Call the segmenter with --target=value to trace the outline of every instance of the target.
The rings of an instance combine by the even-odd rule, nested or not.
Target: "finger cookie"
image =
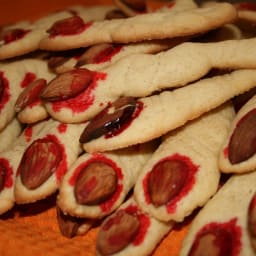
[[[15,114],[15,104],[18,97],[21,92],[33,81],[37,78],[43,78],[49,81],[53,76],[48,69],[47,64],[44,60],[38,59],[23,59],[4,64],[0,68],[0,103],[0,130],[4,129],[9,122],[14,118]]]
[[[250,173],[238,175],[234,175],[224,184],[213,198],[209,200],[207,204],[203,207],[193,221],[185,238],[182,244],[180,255],[188,256],[205,255],[239,255],[244,256],[255,255],[250,241],[253,237],[250,232],[255,230],[253,218],[255,218],[255,198],[254,203],[251,207],[250,205],[255,193],[256,172],[254,171]]]
[[[85,125],[85,129],[81,135],[80,140],[85,151],[89,152],[106,151],[116,149],[143,142],[159,137],[168,132],[185,124],[187,121],[192,120],[222,104],[236,95],[240,94],[256,86],[256,70],[237,70],[225,75],[216,76],[211,78],[206,78],[181,88],[171,91],[165,91],[159,94],[144,98],[137,99],[131,98],[121,98],[105,109],[101,112],[93,119]],[[157,123],[157,129],[152,125]]]
[[[226,69],[251,68],[255,68],[256,62],[252,52],[256,51],[255,43],[256,39],[246,39],[242,40],[228,40],[219,42],[207,43],[194,43],[186,42],[166,51],[161,52],[157,54],[134,54],[122,59],[110,66],[97,72],[88,70],[81,67],[59,75],[47,85],[46,90],[41,97],[45,101],[45,106],[49,114],[54,118],[62,122],[73,123],[89,120],[97,114],[110,103],[122,96],[144,97],[165,89],[183,86],[204,76],[213,68]],[[75,77],[81,77],[81,81],[86,78],[86,83],[78,84],[74,84]],[[75,94],[69,89],[75,86],[79,87],[78,93]],[[67,91],[65,96],[63,91]],[[59,85],[61,80],[61,87]]]
[[[138,15],[124,19],[117,19],[86,23],[79,21],[72,21],[72,23],[77,25],[76,29],[69,33],[58,32],[58,27],[66,27],[67,23],[70,23],[70,20],[65,20],[61,23],[55,24],[49,29],[49,35],[40,41],[40,48],[46,50],[64,50],[82,47],[103,43],[128,43],[142,41],[146,40],[172,38],[176,37],[193,35],[198,33],[202,33],[221,26],[234,20],[237,14],[235,9],[231,4],[221,3],[211,7],[188,10],[174,14],[167,12],[157,12]]]
[[[111,255],[119,256],[134,255],[146,256],[151,254],[158,244],[173,227],[173,222],[161,222],[155,219],[141,210],[133,198],[130,198],[119,207],[116,212],[106,218],[101,225],[96,240],[96,255],[100,256]]]
[[[90,154],[82,154],[79,158],[72,166],[64,177],[60,187],[57,203],[64,213],[74,216],[85,218],[101,218],[109,214],[119,207],[125,199],[127,195],[131,190],[135,183],[141,169],[144,164],[149,158],[156,147],[155,142],[151,142],[144,145],[137,145],[133,147],[115,152]]]
[[[254,141],[254,130],[256,102],[256,96],[253,96],[238,112],[232,123],[230,130],[223,144],[221,152],[219,158],[219,167],[222,172],[227,173],[241,173],[251,171],[255,169],[256,165],[256,161]]]
[[[45,123],[38,123],[38,124],[31,126],[26,127],[23,131],[13,143],[6,149],[0,153],[0,168],[1,172],[0,179],[0,214],[3,214],[14,206],[15,202],[14,188],[15,184],[16,174],[19,162],[25,149],[33,139],[40,131],[44,127]]]
[[[220,174],[217,159],[222,143],[228,132],[231,121],[235,115],[233,107],[231,103],[223,105],[217,109],[206,114],[178,129],[166,135],[164,140],[160,146],[149,160],[144,166],[135,185],[134,194],[135,199],[140,207],[154,217],[162,221],[174,221],[179,222],[183,221],[185,217],[191,214],[198,206],[202,206],[208,201],[210,197],[216,193],[219,183]]]
[[[15,186],[15,199],[18,204],[30,203],[44,198],[56,192],[63,176],[71,165],[78,157],[81,151],[80,145],[78,141],[78,135],[81,130],[81,125],[73,125],[63,124],[53,120],[49,120],[47,125],[24,151],[18,167]]]

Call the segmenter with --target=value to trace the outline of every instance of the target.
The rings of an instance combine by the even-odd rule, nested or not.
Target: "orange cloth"
[[[29,205],[17,206],[9,212],[0,217],[0,256],[15,256],[19,255],[30,256],[60,256],[64,255],[91,256],[95,256],[95,241],[98,228],[91,229],[86,235],[69,239],[62,236],[59,231],[56,218],[55,201],[55,197]],[[112,4],[112,0],[53,0],[36,1],[34,0],[10,1],[0,0],[1,11],[0,20],[0,25],[27,19],[28,20],[34,20],[52,11],[63,9],[66,7],[79,4],[83,5]],[[163,256],[167,255],[174,256],[178,256],[181,244],[187,230],[188,224],[184,223],[175,227],[163,241],[159,245],[154,252],[152,256]],[[164,1],[151,0],[149,3],[152,8],[159,7]]]

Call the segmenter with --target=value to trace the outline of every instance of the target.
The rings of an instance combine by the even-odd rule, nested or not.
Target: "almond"
[[[136,100],[131,97],[124,97],[120,98],[109,106],[104,109],[97,115],[91,120],[84,130],[80,137],[80,143],[85,143],[96,138],[113,131],[118,130],[125,124],[131,120],[133,114],[136,109]]]
[[[85,24],[82,18],[76,15],[62,20],[56,21],[47,31],[51,36],[64,35],[69,35],[81,33],[84,29],[85,28]]]
[[[4,77],[0,76],[0,101],[3,99],[5,87],[5,83],[3,78]]]
[[[117,186],[117,177],[116,173],[111,166],[102,162],[94,162],[91,163],[79,173],[76,184],[74,189],[75,197],[78,203],[88,205],[94,205],[102,203],[108,199],[113,195],[116,190]]]
[[[83,92],[89,86],[92,81],[93,77],[93,72],[87,69],[75,69],[70,71],[62,73],[55,78],[45,87],[40,96],[44,101],[51,101],[49,102],[56,101],[65,100],[71,98],[72,98]]]
[[[41,92],[46,86],[46,80],[44,79],[37,79],[28,85],[21,93],[17,99],[15,105],[15,110],[16,112],[20,112],[22,110],[27,106],[36,101],[40,99],[39,97]]]
[[[177,196],[185,184],[186,182],[186,178],[188,174],[188,168],[185,163],[181,161],[168,159],[168,160],[161,161],[156,165],[154,166],[153,170],[149,173],[148,189],[152,204],[159,206],[164,205],[171,201],[175,196]]]
[[[33,142],[26,150],[23,155],[18,169],[20,174],[21,180],[24,186],[32,190],[37,188],[47,181],[50,176],[55,172],[58,166],[62,159],[62,156],[60,146],[49,138],[42,138],[44,139],[39,139]]]
[[[123,18],[127,18],[127,16],[122,10],[116,9],[114,10],[112,10],[106,13],[105,18],[107,20],[118,19]]]
[[[234,130],[229,143],[228,150],[229,156],[228,154],[229,159],[232,164],[237,164],[247,160],[255,154],[256,150],[256,130],[254,130],[256,126],[256,109],[253,109],[243,116],[237,124]]]
[[[129,213],[124,210],[119,210],[104,221],[99,231],[96,243],[97,250],[103,255],[111,255],[120,251],[132,242],[132,241],[139,230],[140,226],[140,222],[137,216]]]
[[[146,1],[142,0],[121,0],[123,3],[124,4],[128,7],[132,9],[137,12],[145,12],[147,8],[146,5]]]
[[[59,228],[62,235],[66,237],[71,238],[77,235],[79,227],[82,225],[83,221],[83,219],[74,217],[67,214],[64,214],[58,206],[56,207],[57,215],[57,219]]]

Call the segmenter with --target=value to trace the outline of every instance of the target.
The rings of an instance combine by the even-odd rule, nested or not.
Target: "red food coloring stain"
[[[216,256],[223,256],[221,255],[230,256],[236,256],[240,255],[241,247],[241,242],[242,232],[241,228],[237,224],[237,219],[233,217],[230,221],[222,223],[214,222],[207,224],[200,229],[196,235],[194,242],[188,255],[191,256],[201,255],[202,251],[199,249],[200,243],[203,243],[203,238],[209,236],[213,236],[214,240],[211,246],[219,250]],[[214,248],[209,248],[210,251]],[[208,253],[204,251],[205,255]],[[208,243],[206,246],[209,247]]]
[[[25,35],[29,33],[32,30],[27,30],[16,28],[17,29],[12,29],[8,31],[4,32],[3,39],[4,44],[8,44],[15,41],[19,40],[25,37]]]
[[[33,132],[33,128],[30,124],[30,126],[27,126],[24,131],[23,133],[25,138],[26,142],[30,142],[32,138]]]
[[[223,154],[225,158],[227,158],[229,154],[229,150],[228,147],[225,147],[223,151]]]
[[[176,210],[177,205],[180,200],[186,196],[193,187],[195,184],[196,179],[195,178],[196,173],[198,172],[199,166],[195,165],[189,157],[181,155],[177,153],[176,154],[166,157],[160,160],[154,165],[152,169],[154,169],[157,164],[162,161],[179,161],[183,162],[187,169],[187,177],[185,183],[183,187],[177,195],[175,196],[167,203],[166,208],[168,213],[174,213]],[[143,186],[145,200],[149,205],[151,202],[150,196],[148,188],[150,172],[144,177],[144,178],[142,182]]]
[[[106,73],[94,72],[93,73],[93,78],[91,83],[87,88],[86,90],[74,97],[69,99],[60,101],[52,102],[52,108],[55,112],[59,112],[60,111],[64,108],[68,108],[69,109],[74,113],[80,113],[86,111],[93,103],[95,98],[93,94],[93,92],[97,86],[99,81],[101,80],[105,80],[107,76]]]
[[[36,75],[34,73],[30,72],[29,72],[25,74],[25,76],[22,81],[20,85],[22,87],[20,88],[24,88],[26,87],[36,79]]]
[[[59,124],[57,128],[60,134],[61,133],[65,133],[66,132],[68,127],[67,124],[63,123]]]
[[[107,138],[111,138],[120,134],[121,133],[130,126],[134,119],[135,120],[137,118],[143,109],[143,102],[139,101],[137,101],[136,104],[136,108],[134,112],[128,122],[125,123],[121,125],[122,126],[118,129],[116,129],[107,133],[104,137],[107,139]],[[111,103],[110,105],[107,107],[111,107]]]
[[[13,170],[11,166],[10,165],[8,160],[4,158],[0,158],[0,165],[5,172],[5,175],[4,188],[10,188],[12,187],[14,183],[13,176]]]
[[[174,2],[171,2],[166,5],[167,7],[167,8],[171,9],[172,8],[177,4],[173,1]]]
[[[139,230],[138,231],[132,242],[132,243],[134,246],[138,246],[143,243],[144,240],[146,236],[151,223],[149,216],[141,212],[137,206],[135,205],[131,205],[124,209],[127,213],[131,214],[136,215],[139,220],[140,224]]]
[[[5,77],[3,72],[0,72],[0,85],[1,89],[0,100],[0,113],[4,107],[10,99],[10,91],[9,82],[6,77]]]
[[[104,49],[97,54],[93,59],[92,62],[93,63],[97,64],[102,63],[109,61],[117,54],[122,50],[123,46],[121,45],[112,45]]]
[[[250,2],[245,2],[237,4],[238,8],[238,9],[243,10],[245,10],[256,11],[256,3]]]
[[[71,186],[75,186],[79,173],[89,165],[92,163],[97,162],[102,162],[110,166],[115,171],[118,178],[119,183],[115,192],[112,196],[112,197],[103,203],[99,205],[101,208],[103,212],[107,212],[111,210],[112,207],[116,201],[119,197],[123,189],[122,181],[124,177],[121,168],[114,162],[110,159],[103,155],[99,153],[94,153],[91,158],[82,163],[78,166],[75,169],[73,174],[70,178],[69,181],[69,185]],[[92,183],[90,186],[93,185]]]

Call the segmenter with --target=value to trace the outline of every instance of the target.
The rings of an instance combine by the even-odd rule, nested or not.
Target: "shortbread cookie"
[[[172,222],[161,222],[155,219],[141,210],[132,197],[123,204],[120,207],[116,212],[106,218],[101,225],[96,240],[96,255],[100,256],[107,255],[123,256],[136,255],[145,256],[150,255],[159,243],[172,228],[174,223]]]
[[[251,256],[255,255],[250,242],[250,238],[249,234],[251,229],[255,231],[255,226],[250,226],[251,216],[250,203],[255,193],[256,171],[250,173],[241,175],[233,175],[221,188],[217,193],[200,211],[193,221],[189,228],[187,235],[183,241],[180,256],[195,255],[232,255]],[[255,219],[255,214],[251,217]]]
[[[105,154],[88,154],[86,153],[80,156],[79,158],[72,166],[64,177],[60,187],[57,203],[64,213],[74,216],[85,218],[101,218],[109,214],[119,207],[125,199],[127,195],[131,190],[134,185],[141,170],[146,161],[149,159],[156,147],[155,142],[151,142],[144,145],[140,145],[114,152],[110,152]]]
[[[15,195],[16,203],[21,204],[34,202],[44,198],[56,192],[63,176],[71,165],[78,157],[81,152],[81,148],[78,139],[78,135],[81,130],[81,125],[73,125],[63,124],[53,120],[49,120],[48,124],[24,151],[18,168],[15,186]]]
[[[22,127],[20,123],[17,119],[18,118],[14,118],[0,133],[0,142],[1,140],[0,147],[0,152],[4,151],[5,150],[14,143],[20,134],[22,130]]]
[[[79,235],[83,235],[92,227],[95,222],[95,220],[90,219],[80,218],[74,217],[67,214],[64,214],[58,206],[56,206],[56,209],[57,221],[59,229],[62,235],[68,238],[72,238]]]
[[[15,104],[17,99],[19,95],[24,89],[29,84],[33,81],[38,78],[43,78],[48,81],[54,76],[48,69],[47,63],[43,60],[39,59],[23,59],[12,62],[8,62],[0,67],[0,82],[1,86],[0,101],[0,130],[3,130],[10,121],[14,118],[15,114]]]
[[[231,4],[225,3],[220,3],[213,7],[187,10],[173,14],[168,12],[159,12],[137,15],[133,17],[122,19],[107,20],[103,21],[86,23],[76,20],[64,20],[53,25],[49,30],[49,36],[44,38],[40,43],[40,48],[47,50],[65,50],[75,48],[84,47],[101,43],[128,43],[142,41],[149,39],[161,39],[192,35],[205,32],[231,22],[236,18],[236,10]],[[67,24],[71,24],[77,24],[76,28],[73,33],[68,35],[63,32],[61,28],[67,28]]]
[[[43,99],[48,112],[53,118],[62,122],[73,123],[89,120],[97,114],[111,102],[122,96],[144,97],[164,89],[183,86],[204,76],[213,68],[225,69],[256,68],[256,63],[253,52],[256,52],[256,39],[245,39],[243,40],[228,40],[219,42],[207,43],[194,43],[186,42],[171,49],[154,55],[150,54],[134,54],[121,59],[114,64],[97,72],[88,72],[88,70],[83,68],[75,69],[67,73],[61,74],[49,83],[47,87],[47,91],[43,94]],[[87,83],[83,83],[74,85],[73,78],[80,77],[83,82],[86,73]],[[74,86],[79,87],[78,93],[74,94],[70,88]],[[61,87],[59,85],[61,80]]]
[[[14,206],[15,202],[14,189],[17,170],[20,160],[25,149],[33,139],[39,132],[44,126],[44,123],[39,123],[34,126],[28,126],[16,140],[4,151],[0,152],[0,166],[1,170],[0,189],[0,215],[8,211]]]
[[[241,173],[251,171],[256,168],[256,157],[254,143],[255,134],[254,130],[256,110],[256,96],[252,97],[238,112],[232,123],[229,133],[225,139],[219,158],[219,167],[222,172],[227,173]]]
[[[188,86],[171,91],[165,91],[157,95],[136,100],[134,99],[125,100],[121,98],[115,103],[104,110],[87,124],[80,138],[80,141],[87,152],[106,151],[120,148],[139,143],[142,143],[165,134],[170,131],[183,125],[188,121],[196,118],[208,111],[215,108],[235,96],[251,89],[256,86],[256,70],[238,70],[229,74],[203,79]],[[116,125],[115,120],[121,120]],[[151,124],[157,124],[157,126]]]
[[[221,146],[229,130],[230,124],[235,115],[233,107],[231,103],[222,106],[206,114],[176,130],[167,134],[163,142],[150,159],[144,166],[135,185],[134,194],[135,199],[140,207],[154,217],[162,221],[168,221],[172,220],[178,222],[183,221],[185,217],[189,215],[199,206],[203,206],[218,189],[220,174],[217,160]]]

